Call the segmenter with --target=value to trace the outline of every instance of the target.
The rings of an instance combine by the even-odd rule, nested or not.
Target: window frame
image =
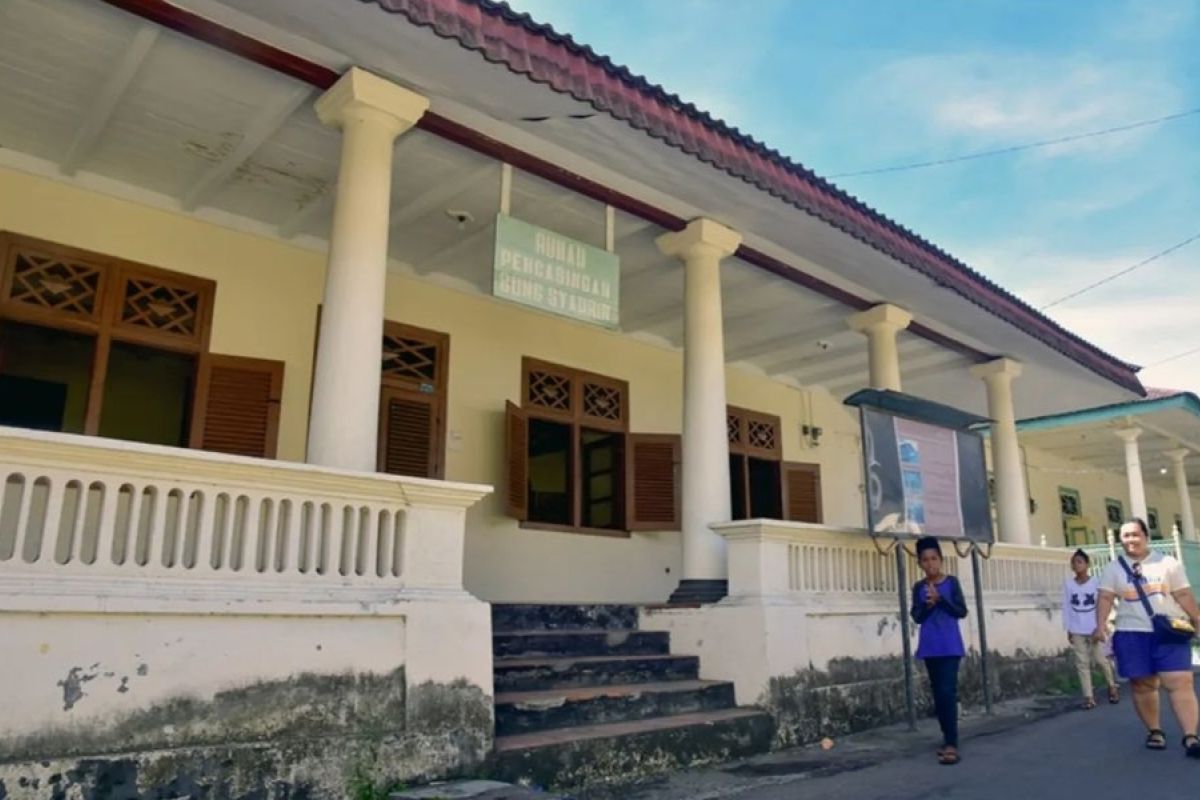
[[[1105,497],[1105,528],[1112,527],[1119,529],[1125,518],[1124,502],[1110,497]],[[1114,506],[1118,511],[1118,519],[1114,520],[1109,512]]]
[[[630,444],[629,415],[629,383],[624,380],[523,355],[521,365],[521,385],[519,409],[528,421],[539,420],[568,426],[570,431],[569,476],[569,505],[572,523],[565,524],[523,519],[518,521],[519,528],[620,538],[630,538],[628,485],[630,480],[628,458]],[[582,525],[583,513],[583,459],[582,434],[585,429],[618,435],[619,479],[615,480],[613,489],[617,496],[614,513],[620,527],[600,528]],[[566,408],[556,408],[537,402],[535,379],[539,374],[567,382]],[[614,393],[619,400],[616,418],[607,418],[588,413],[589,403],[603,401],[603,394],[592,401],[584,389],[589,386]]]
[[[217,284],[211,280],[11,232],[0,230],[0,319],[94,337],[94,351],[85,404],[83,435],[99,435],[110,353],[115,341],[194,357],[193,390],[186,412],[189,418],[184,428],[189,429],[196,414],[197,395],[210,342]],[[91,313],[79,313],[46,307],[12,298],[20,257],[53,259],[92,270],[97,278]],[[129,319],[129,290],[132,281],[153,282],[162,287],[190,294],[196,305],[191,333],[178,333],[139,325]]]

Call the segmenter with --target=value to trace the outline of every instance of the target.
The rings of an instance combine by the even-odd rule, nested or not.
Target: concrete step
[[[633,630],[637,628],[638,618],[637,607],[632,605],[592,604],[492,604],[492,627],[494,632],[519,632],[539,630],[569,630],[573,629],[608,630]]]
[[[732,708],[735,704],[733,683],[718,681],[683,680],[666,682],[547,690],[498,694],[495,698],[496,736],[508,736],[545,730],[601,724]]]
[[[493,652],[495,657],[570,656],[609,655],[652,655],[669,653],[670,633],[657,631],[613,630],[541,630],[537,631],[498,633],[493,635]]]
[[[694,680],[698,678],[699,662],[696,656],[662,655],[635,655],[516,658],[500,658],[493,660],[495,693],[534,691],[561,688],[574,688],[596,686],[608,686],[681,680]]]
[[[573,787],[752,755],[767,751],[773,735],[773,724],[770,716],[757,709],[735,708],[634,721],[575,727],[518,735],[497,737],[495,752],[488,770],[490,776],[500,780],[556,788]]]

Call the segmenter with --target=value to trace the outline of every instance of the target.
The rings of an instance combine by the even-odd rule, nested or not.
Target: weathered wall
[[[492,746],[491,698],[484,688],[462,679],[413,683],[405,668],[409,627],[403,614],[355,614],[344,608],[333,614],[215,613],[204,613],[42,613],[0,613],[0,626],[5,632],[5,657],[0,667],[5,712],[0,723],[0,797],[137,798],[188,795],[199,797],[344,797],[357,787],[461,772],[482,761]],[[457,622],[471,628],[470,612]]]

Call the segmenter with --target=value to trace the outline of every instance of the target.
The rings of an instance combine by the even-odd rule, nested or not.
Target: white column
[[[1007,358],[1000,358],[971,368],[971,374],[985,381],[987,391],[989,415],[992,420],[990,435],[994,477],[996,485],[997,511],[1000,542],[1027,545],[1032,543],[1029,515],[1028,494],[1015,424],[1015,415],[1012,391],[1012,380],[1021,374],[1021,363]]]
[[[310,463],[359,471],[375,471],[376,455],[393,150],[395,138],[414,124],[428,107],[428,99],[354,67],[315,103],[316,112],[323,123],[341,128],[343,135],[340,167],[333,218],[314,379],[307,458]]]
[[[851,328],[868,336],[869,354],[869,377],[871,388],[901,391],[901,377],[896,335],[911,323],[912,317],[909,312],[890,304],[881,304],[850,316],[847,321]]]
[[[1122,439],[1124,444],[1126,466],[1130,505],[1130,515],[1145,520],[1147,515],[1147,506],[1139,453],[1138,440],[1142,430],[1136,427],[1117,429],[1115,434]]]
[[[1189,490],[1184,462],[1185,457],[1191,452],[1185,448],[1181,448],[1165,452],[1172,462],[1178,496],[1182,528],[1180,532],[1186,541],[1196,541],[1197,537]]]
[[[685,266],[685,321],[682,460],[683,581],[725,579],[727,572],[724,539],[708,527],[711,523],[728,521],[731,516],[723,327],[720,270],[721,259],[735,252],[741,241],[741,234],[703,217],[692,221],[684,230],[659,236],[657,243],[662,253],[683,259]]]

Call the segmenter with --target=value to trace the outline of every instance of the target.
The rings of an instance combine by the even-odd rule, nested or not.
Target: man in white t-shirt
[[[1106,637],[1105,623],[1115,603],[1117,611],[1113,648],[1120,674],[1131,681],[1135,709],[1148,730],[1145,747],[1157,750],[1166,749],[1166,738],[1160,727],[1159,698],[1160,685],[1167,690],[1171,707],[1184,733],[1183,744],[1188,756],[1200,759],[1200,739],[1196,736],[1200,713],[1193,682],[1191,645],[1187,643],[1165,643],[1157,640],[1153,624],[1142,603],[1139,593],[1118,559],[1107,566],[1100,579],[1095,638],[1102,640]],[[1142,587],[1154,613],[1179,618],[1185,615],[1200,627],[1200,612],[1181,564],[1175,558],[1150,551],[1148,529],[1142,520],[1134,519],[1121,525],[1120,536],[1124,560]]]

